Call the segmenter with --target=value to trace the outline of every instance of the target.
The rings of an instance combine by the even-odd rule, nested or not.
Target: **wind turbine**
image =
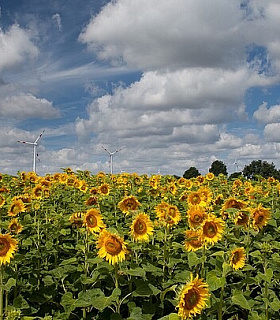
[[[122,150],[122,148],[118,149],[113,152],[111,152],[105,148],[106,147],[100,146],[109,154],[110,160],[110,173],[113,174],[113,155]]]
[[[238,164],[237,159],[234,159],[233,165],[236,165],[236,171],[238,171]]]
[[[35,140],[34,142],[31,142],[19,140],[16,142],[19,142],[25,144],[33,145],[33,172],[36,173],[36,148],[38,144],[39,139],[41,138],[45,130],[43,130],[40,134]]]

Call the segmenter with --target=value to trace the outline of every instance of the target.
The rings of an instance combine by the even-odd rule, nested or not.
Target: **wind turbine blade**
[[[105,147],[101,146],[104,150],[110,154],[111,154]]]
[[[34,143],[32,142],[25,141],[17,140],[17,142],[27,144],[34,145]]]
[[[38,141],[42,136],[45,131],[44,129],[37,138],[34,143],[36,144]]]

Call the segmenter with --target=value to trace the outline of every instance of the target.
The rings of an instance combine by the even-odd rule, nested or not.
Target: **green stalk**
[[[0,268],[1,268],[0,273],[0,320],[3,320],[4,310],[4,305],[3,301],[4,297],[4,289],[3,278],[3,274],[4,270],[2,266]]]
[[[165,279],[165,275],[167,266],[167,239],[168,229],[167,231],[168,227],[166,222],[165,229],[164,239],[163,256],[163,279]]]

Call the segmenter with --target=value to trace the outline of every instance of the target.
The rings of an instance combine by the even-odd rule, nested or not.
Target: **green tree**
[[[267,161],[257,160],[253,160],[250,164],[245,166],[242,172],[245,177],[249,179],[256,179],[258,175],[264,177],[264,178],[273,177],[277,179],[279,179],[280,175],[279,170],[276,169],[274,163],[268,163]]]
[[[189,169],[184,172],[183,177],[187,179],[193,178],[198,176],[201,175],[197,168],[195,167],[190,167]]]
[[[227,176],[228,172],[227,174],[227,168],[223,161],[217,160],[215,160],[211,165],[210,169],[209,167],[209,172],[211,172],[216,176],[220,175],[218,174],[223,174]]]

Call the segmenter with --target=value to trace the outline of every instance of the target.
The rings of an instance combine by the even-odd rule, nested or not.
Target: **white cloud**
[[[60,14],[57,13],[53,15],[52,18],[56,23],[59,30],[60,32],[62,29],[61,17]]]
[[[265,140],[271,142],[275,142],[280,143],[280,138],[279,133],[280,127],[280,123],[270,123],[266,125],[264,129],[264,134]]]
[[[31,40],[30,36],[27,31],[23,30],[19,26],[15,24],[6,32],[5,32],[0,29],[0,72],[6,69],[14,68],[24,61],[27,57],[31,59],[36,58],[39,52],[37,48]]]
[[[254,113],[253,116],[258,122],[266,124],[267,123],[279,123],[280,121],[280,105],[275,105],[269,108],[267,108],[267,103],[265,102],[264,101]]]
[[[18,96],[7,97],[2,101],[0,101],[0,115],[3,117],[10,117],[16,119],[39,118],[45,119],[49,119],[56,118],[60,116],[60,111],[51,105],[53,104],[45,99],[39,99],[31,94],[22,94]]]

